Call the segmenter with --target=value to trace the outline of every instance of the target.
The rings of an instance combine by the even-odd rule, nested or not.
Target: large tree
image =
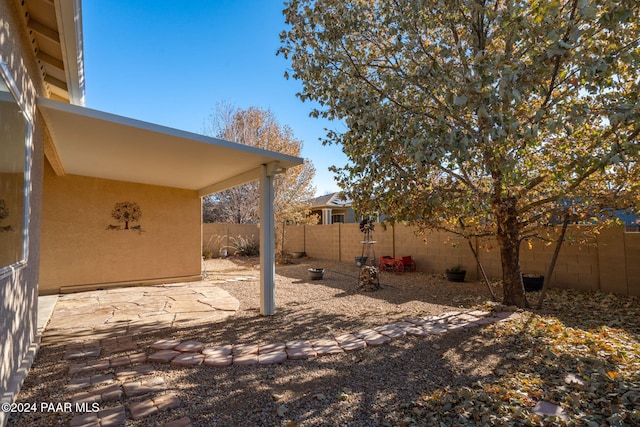
[[[209,118],[206,132],[213,136],[227,140],[294,156],[300,156],[303,143],[295,137],[290,127],[280,125],[271,111],[255,107],[244,110],[233,107],[227,104],[218,104]],[[283,174],[277,175],[275,179],[274,213],[276,226],[280,227],[283,223],[300,223],[305,222],[309,212],[310,202],[316,192],[313,183],[315,169],[311,161],[305,161],[303,164],[289,169]],[[203,217],[213,222],[254,223],[259,222],[259,186],[257,182],[246,184],[209,196],[203,205],[207,208],[203,213]]]
[[[291,60],[294,78],[302,80],[301,100],[316,100],[321,106],[312,114],[346,122],[347,131],[327,134],[326,143],[341,144],[350,162],[337,170],[340,185],[362,212],[384,212],[389,220],[410,220],[423,228],[440,228],[466,235],[495,235],[501,254],[505,303],[527,306],[519,263],[520,243],[536,233],[534,228],[568,215],[585,217],[606,208],[638,206],[640,109],[640,46],[640,3],[636,0],[599,1],[577,0],[552,1],[426,0],[290,0],[284,12],[289,28],[282,33],[281,53]]]

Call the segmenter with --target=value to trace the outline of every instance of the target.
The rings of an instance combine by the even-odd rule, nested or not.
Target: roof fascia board
[[[69,99],[72,104],[83,106],[85,105],[85,93],[84,62],[81,0],[54,0],[55,8],[63,60],[65,64],[65,73],[68,89]]]

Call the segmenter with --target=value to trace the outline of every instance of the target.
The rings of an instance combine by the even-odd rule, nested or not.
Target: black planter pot
[[[317,268],[309,268],[308,271],[309,279],[312,280],[320,280],[323,278],[324,270],[325,269]]]
[[[465,277],[466,273],[466,270],[446,270],[446,276],[448,281],[453,282],[464,282]]]
[[[539,276],[523,275],[522,277],[524,288],[526,292],[536,292],[541,290],[543,286],[544,280],[544,276]]]

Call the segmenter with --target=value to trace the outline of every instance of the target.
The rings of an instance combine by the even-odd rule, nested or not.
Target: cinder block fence
[[[603,230],[596,236],[580,243],[564,242],[552,277],[552,286],[558,288],[602,291],[625,295],[640,296],[640,233],[626,232],[624,227],[612,227]],[[447,268],[457,265],[466,266],[468,279],[474,280],[480,277],[474,258],[466,240],[445,232],[428,232],[422,235],[416,233],[417,228],[400,224],[384,228],[377,223],[372,237],[376,242],[374,246],[376,257],[385,256],[399,257],[410,256],[416,261],[418,271],[430,273],[443,273]],[[284,227],[284,246],[286,252],[303,252],[314,258],[351,262],[362,254],[362,241],[364,237],[357,224],[334,224],[330,225],[301,225]],[[219,254],[222,246],[228,245],[231,238],[241,236],[258,239],[258,226],[243,224],[203,224],[203,247],[209,249],[214,257]],[[542,241],[532,241],[530,246],[526,241],[521,247],[521,265],[523,273],[545,275],[554,250],[554,244],[546,244]],[[498,246],[495,240],[473,239],[472,243],[477,250],[486,273],[491,278],[498,278],[502,275]],[[567,233],[569,237],[583,233],[585,226],[570,226]],[[559,228],[550,232],[550,238],[559,232]]]

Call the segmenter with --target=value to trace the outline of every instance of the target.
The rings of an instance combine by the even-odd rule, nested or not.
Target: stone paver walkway
[[[181,341],[169,338],[158,341],[146,349],[139,348],[136,342],[129,336],[66,345],[64,358],[69,362],[69,381],[67,387],[74,405],[85,405],[88,410],[73,417],[70,425],[74,427],[87,427],[92,426],[109,427],[125,425],[128,419],[137,421],[181,407],[182,403],[176,395],[167,391],[164,377],[156,371],[157,365],[168,364],[181,367],[205,366],[215,368],[222,368],[234,365],[267,365],[284,363],[288,360],[300,360],[353,351],[384,345],[394,340],[410,336],[421,337],[508,320],[515,313],[505,312],[492,314],[482,311],[455,311],[439,315],[408,319],[333,337],[262,344],[250,343],[224,344],[209,346],[195,340]],[[165,423],[164,427],[191,427],[191,421],[187,416]],[[98,404],[99,412],[90,411],[92,404]],[[134,398],[130,404],[122,402]]]
[[[310,340],[299,340],[263,344],[245,343],[232,345],[228,344],[206,347],[204,343],[196,341],[180,341],[173,339],[165,339],[158,341],[150,346],[151,353],[147,359],[151,362],[169,364],[176,366],[190,367],[202,365],[219,368],[234,365],[266,365],[283,363],[287,360],[297,360],[358,350],[384,345],[395,339],[411,336],[423,337],[428,335],[443,333],[457,329],[484,325],[509,319],[513,312],[503,312],[490,316],[490,312],[478,311],[458,312],[446,313],[436,316],[409,319],[403,322],[396,322],[339,336]]]
[[[148,363],[149,358],[146,352],[140,350],[130,336],[119,339],[106,339],[81,344],[73,343],[66,345],[64,359],[69,362],[69,381],[66,388],[71,395],[70,399],[75,408],[86,408],[86,412],[77,413],[70,421],[71,427],[112,427],[125,425],[128,419],[142,420],[162,412],[181,407],[182,403],[174,393],[166,393],[165,377],[158,375],[153,365]],[[191,427],[190,418],[184,417],[164,424],[169,427]],[[102,355],[115,353],[114,348],[129,354],[98,358]],[[121,403],[127,399],[132,399],[142,398],[127,404]],[[130,343],[124,350],[121,346],[122,342]],[[95,351],[87,352],[88,348]]]

